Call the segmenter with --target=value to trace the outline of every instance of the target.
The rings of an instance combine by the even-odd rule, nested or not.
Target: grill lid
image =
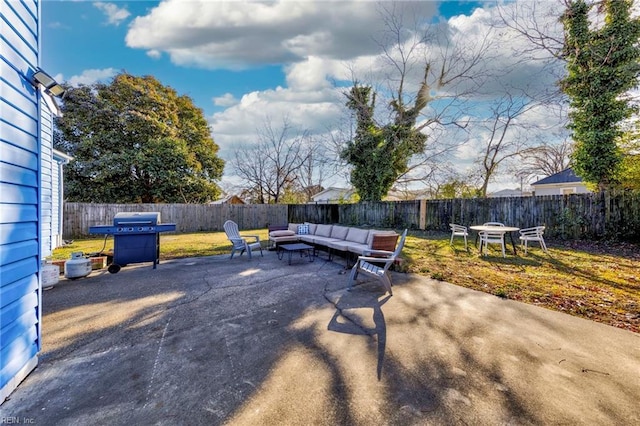
[[[161,223],[160,216],[160,212],[123,212],[115,214],[113,221],[114,226],[125,225],[156,225]]]

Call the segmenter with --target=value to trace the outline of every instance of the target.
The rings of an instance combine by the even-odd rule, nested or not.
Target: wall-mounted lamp
[[[53,96],[57,97],[61,97],[65,94],[65,89],[58,83],[52,77],[42,70],[39,67],[33,76],[34,82],[41,85]]]

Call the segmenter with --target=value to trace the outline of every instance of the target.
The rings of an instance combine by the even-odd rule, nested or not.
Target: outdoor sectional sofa
[[[362,255],[367,250],[382,250],[393,251],[399,236],[395,231],[367,229],[337,225],[305,223],[303,224],[291,223],[286,226],[275,226],[269,228],[269,239],[271,247],[276,247],[281,244],[302,242],[312,245],[317,249],[327,250],[331,259],[331,254],[336,251],[348,254]]]

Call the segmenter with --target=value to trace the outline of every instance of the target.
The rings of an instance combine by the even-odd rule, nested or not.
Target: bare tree
[[[504,27],[509,28],[527,40],[530,47],[517,53],[530,59],[541,58],[547,59],[549,55],[554,58],[561,59],[564,45],[562,26],[559,18],[567,7],[567,0],[558,0],[554,2],[515,2],[496,6]],[[545,51],[548,55],[539,55]]]
[[[297,190],[299,201],[303,202],[307,202],[311,201],[311,197],[324,189],[323,185],[326,180],[336,175],[336,168],[335,157],[331,149],[331,145],[324,144],[312,137],[306,137],[303,141],[302,151],[306,159],[302,165],[297,175]]]
[[[484,146],[480,157],[477,161],[481,182],[479,190],[479,196],[486,196],[488,187],[501,165],[509,160],[519,156],[526,150],[530,148],[531,141],[528,134],[529,126],[526,120],[522,120],[523,115],[539,105],[523,93],[516,93],[511,90],[506,90],[502,97],[489,107],[491,114],[484,122],[480,123],[478,127],[484,131],[479,134],[486,135],[486,140],[481,142]]]
[[[565,170],[570,164],[570,157],[573,147],[573,143],[568,139],[564,139],[560,144],[544,144],[531,148],[525,150],[521,152],[520,167],[520,172],[524,174],[525,178],[541,175],[548,176]]]
[[[491,75],[486,64],[492,59],[492,31],[466,39],[464,43],[458,43],[456,30],[440,24],[425,24],[424,17],[413,14],[402,13],[401,8],[410,8],[414,6],[411,2],[405,3],[381,3],[379,11],[385,24],[385,30],[377,41],[382,53],[383,68],[382,77],[387,87],[377,91],[379,96],[389,99],[388,103],[390,112],[394,114],[412,104],[420,106],[421,118],[414,127],[419,131],[427,130],[435,124],[446,126],[452,125],[464,127],[469,96],[475,93]],[[414,19],[409,24],[404,21],[408,16]],[[436,107],[432,101],[438,101]]]
[[[384,30],[376,40],[382,53],[380,64],[376,64],[376,72],[366,79],[354,78],[354,81],[363,81],[365,86],[374,88],[371,104],[386,105],[387,109],[375,108],[371,116],[374,126],[385,131],[384,139],[400,146],[400,151],[406,154],[406,147],[397,141],[415,140],[405,145],[411,147],[408,160],[393,158],[388,162],[401,164],[393,170],[395,187],[405,187],[418,182],[424,185],[430,185],[439,169],[444,157],[452,152],[463,140],[444,136],[444,129],[463,129],[468,125],[467,110],[471,107],[470,96],[478,90],[489,76],[487,69],[492,39],[490,30],[478,37],[470,38],[463,43],[457,42],[458,33],[453,29],[442,24],[425,24],[425,17],[415,13],[407,13],[407,8],[419,8],[421,4],[412,2],[400,3],[379,3],[379,9],[384,25]],[[369,110],[371,105],[356,105],[352,111]],[[358,99],[347,96],[351,105]],[[360,169],[370,167],[357,163]]]
[[[266,118],[262,127],[257,129],[258,145],[250,147],[246,146],[236,150],[232,165],[237,175],[245,180],[244,187],[252,193],[257,203],[278,203],[287,189],[295,185],[300,177],[300,171],[309,160],[311,155],[309,151],[304,149],[308,135],[307,131],[297,132],[287,117],[284,117],[279,128],[274,127],[270,118]]]

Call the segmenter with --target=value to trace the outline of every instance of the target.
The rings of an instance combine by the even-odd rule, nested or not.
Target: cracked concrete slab
[[[363,280],[350,292],[343,264],[319,258],[313,263],[280,261],[274,252],[252,258],[220,256],[165,261],[154,270],[149,264],[129,265],[116,274],[98,271],[83,279],[63,281],[43,294],[43,340],[39,366],[0,407],[0,419],[19,419],[47,425],[126,424],[245,425],[268,424],[306,425],[435,424],[639,424],[640,382],[640,338],[637,334],[414,275],[394,273],[394,296],[389,297],[377,283]]]

